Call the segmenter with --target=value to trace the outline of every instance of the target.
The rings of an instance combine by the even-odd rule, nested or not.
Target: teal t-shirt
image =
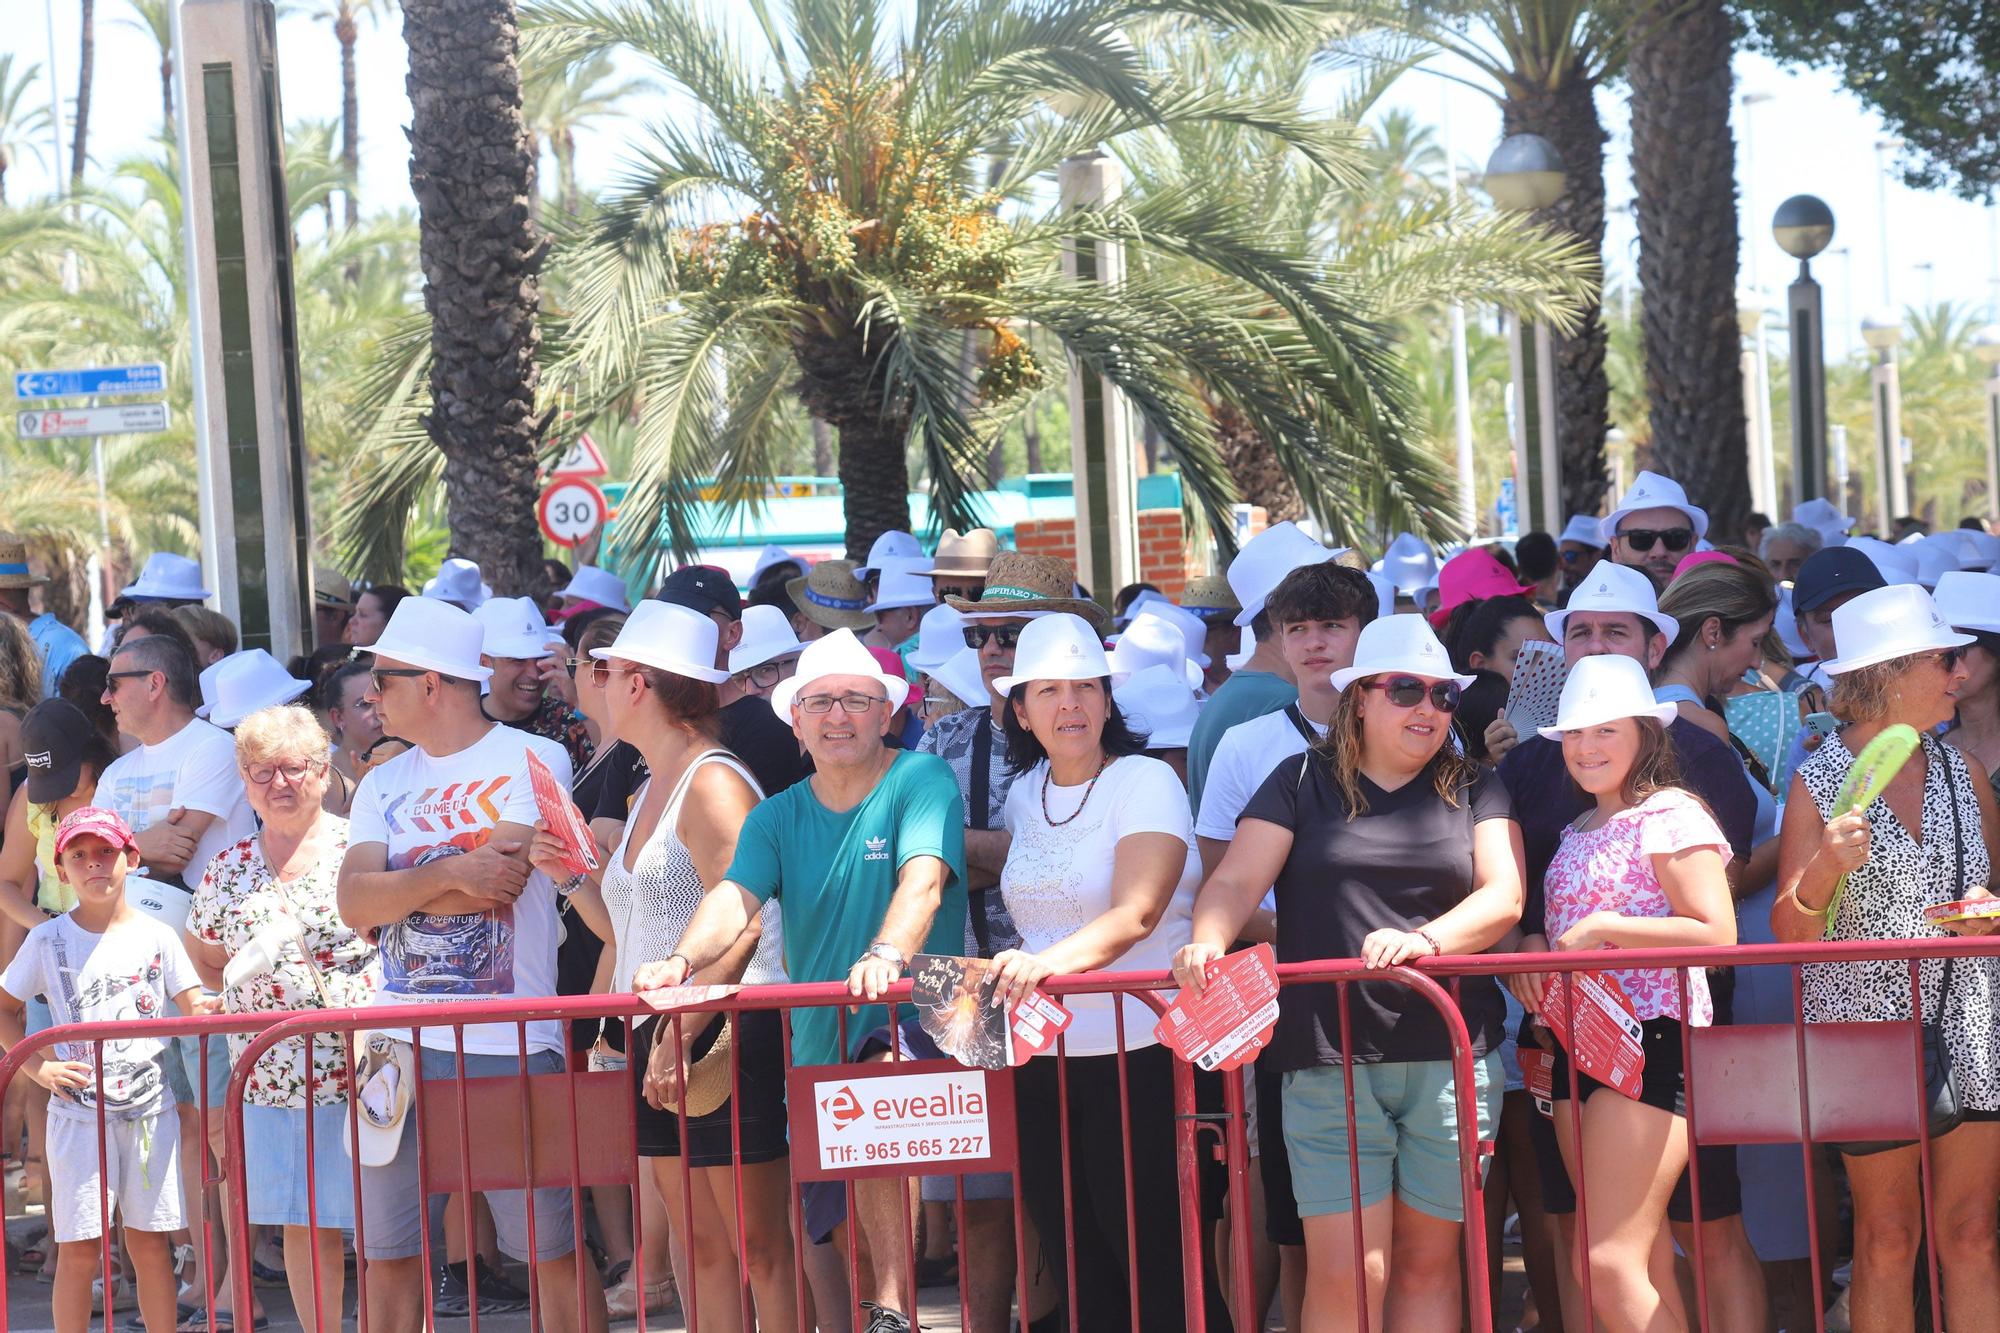
[[[957,782],[949,765],[937,756],[901,751],[874,790],[850,811],[833,812],[819,802],[808,779],[758,804],[745,821],[727,877],[763,901],[776,895],[782,911],[784,963],[793,982],[841,981],[877,937],[903,865],[913,857],[934,856],[946,861],[950,874],[923,951],[955,955],[962,953],[966,932],[964,816]],[[837,1007],[801,1008],[793,1012],[794,1063],[803,1065],[841,1062]],[[849,1053],[872,1031],[891,1021],[887,1005],[859,1006],[848,1018]]]
[[[1203,706],[1191,732],[1187,752],[1188,785],[1192,807],[1198,813],[1208,767],[1222,736],[1233,726],[1275,712],[1298,699],[1297,687],[1271,672],[1242,670],[1233,673]]]

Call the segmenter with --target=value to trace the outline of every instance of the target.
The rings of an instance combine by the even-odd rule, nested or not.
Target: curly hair
[[[1359,777],[1363,748],[1360,701],[1376,677],[1354,679],[1342,691],[1325,735],[1312,747],[1312,753],[1326,762],[1350,819],[1367,812],[1367,803],[1360,786]],[[1448,744],[1443,745],[1431,762],[1437,794],[1453,809],[1459,806],[1464,793],[1477,775],[1477,767]]]
[[[0,614],[0,707],[24,713],[41,701],[44,670],[44,660],[23,622],[13,615]]]
[[[1831,709],[1841,721],[1848,723],[1877,721],[1889,715],[1898,682],[1922,661],[1921,656],[1907,655],[1833,675]]]

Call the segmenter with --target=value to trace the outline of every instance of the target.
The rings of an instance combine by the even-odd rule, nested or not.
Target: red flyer
[[[1547,976],[1540,1019],[1571,1054],[1577,1070],[1635,1100],[1639,1096],[1644,1059],[1641,1025],[1631,1003],[1615,979],[1599,971],[1570,973],[1578,1000],[1572,1042],[1566,1039],[1568,1028],[1566,989],[1561,974]]]
[[[1279,1013],[1275,956],[1269,944],[1260,944],[1208,964],[1206,989],[1198,998],[1183,990],[1154,1027],[1154,1036],[1183,1059],[1206,1071],[1229,1071],[1251,1062],[1268,1043]]]
[[[713,985],[683,985],[636,992],[637,997],[658,1011],[665,1012],[730,996],[739,992],[743,987],[735,984]]]
[[[2000,898],[1989,897],[1985,898],[1959,900],[1926,906],[1922,911],[1927,922],[1938,925],[2000,916]]]
[[[920,1025],[943,1052],[967,1066],[997,1070],[1020,1065],[1050,1047],[1073,1020],[1072,1012],[1037,989],[1006,1014],[992,1003],[998,977],[989,959],[920,954],[911,959],[909,968]]]
[[[1529,1044],[1517,1045],[1517,1059],[1523,1073],[1525,1086],[1538,1112],[1544,1116],[1553,1117],[1553,1064],[1551,1055],[1540,1047]]]
[[[527,754],[529,772],[540,820],[564,845],[564,867],[572,876],[596,869],[598,864],[594,840],[585,821],[553,771],[530,749]]]

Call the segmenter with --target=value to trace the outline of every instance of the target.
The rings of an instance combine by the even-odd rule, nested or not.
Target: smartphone
[[[1832,713],[1824,711],[1816,711],[1805,715],[1804,726],[1815,735],[1823,739],[1831,737],[1837,733],[1839,721]]]

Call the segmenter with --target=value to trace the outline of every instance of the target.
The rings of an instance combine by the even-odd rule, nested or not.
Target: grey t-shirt
[[[1005,829],[1005,803],[1014,778],[1005,761],[1006,742],[1000,728],[993,723],[989,706],[980,706],[955,712],[930,724],[917,744],[918,752],[938,755],[950,766],[968,815],[968,828]],[[965,946],[966,956],[991,956],[1002,950],[1022,947],[1021,937],[997,884],[983,889],[969,889],[968,927]],[[985,752],[986,796],[984,825],[973,823],[974,776],[981,750]]]

